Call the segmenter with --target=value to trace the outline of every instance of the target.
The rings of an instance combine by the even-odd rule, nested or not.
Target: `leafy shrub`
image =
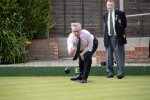
[[[50,0],[0,0],[0,44],[0,64],[19,63],[25,62],[30,59],[26,58],[26,53],[29,52],[22,49],[25,46],[30,44],[30,42],[28,40],[40,38],[46,38],[45,35],[46,31],[50,29],[54,26],[54,24],[50,22],[52,17],[50,15],[51,10],[51,5]]]
[[[22,33],[23,27],[23,23],[25,19],[22,15],[21,13],[22,9],[22,7],[18,7],[20,6],[16,3],[16,0],[3,0],[1,1],[0,2],[0,35],[0,64],[2,63],[4,64],[20,62],[24,62],[28,60],[25,55],[27,52],[28,51],[23,51],[21,50],[24,45],[26,45],[27,38],[26,37],[24,33]]]
[[[27,35],[27,37],[31,39],[46,38],[45,35],[46,31],[52,28],[54,25],[51,20],[53,18],[50,15],[51,10],[52,12],[51,4],[50,0],[18,0],[18,3],[24,8],[22,12],[23,12],[23,15],[26,19],[24,23],[25,30],[24,28],[24,30]]]

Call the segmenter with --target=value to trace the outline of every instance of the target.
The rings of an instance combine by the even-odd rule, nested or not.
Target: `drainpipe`
[[[124,11],[124,0],[119,0],[120,5],[119,3],[119,9],[122,11]]]

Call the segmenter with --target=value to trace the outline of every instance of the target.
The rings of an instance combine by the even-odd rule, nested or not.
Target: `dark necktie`
[[[81,45],[80,41],[80,37],[78,37],[79,39],[77,47],[77,50],[75,55],[73,59],[74,60],[76,60],[80,53],[80,43]]]
[[[110,13],[110,33],[112,37],[114,35],[113,22],[112,17],[112,13]]]

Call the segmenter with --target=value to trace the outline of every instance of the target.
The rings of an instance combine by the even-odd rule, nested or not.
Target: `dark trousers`
[[[125,73],[125,54],[124,45],[120,45],[118,42],[118,39],[117,39],[110,37],[110,39],[109,46],[105,48],[106,54],[106,69],[107,73],[109,73],[114,75],[113,64],[114,59],[113,54],[114,51],[115,55],[117,62],[117,75],[124,75]]]
[[[95,38],[94,37],[93,44],[93,48],[91,52],[89,52],[85,53],[84,58],[84,62],[81,58],[79,54],[79,67],[80,71],[78,72],[80,72],[79,76],[83,79],[87,79],[89,74],[92,63],[92,56],[97,49],[98,45],[98,40]],[[81,50],[80,54],[82,52]]]

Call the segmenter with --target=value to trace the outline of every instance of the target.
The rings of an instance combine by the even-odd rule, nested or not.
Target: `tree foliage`
[[[22,51],[21,49],[26,43],[27,39],[24,33],[22,32],[23,28],[23,23],[25,19],[22,15],[21,13],[22,9],[22,7],[18,7],[20,6],[16,3],[16,0],[3,0],[1,1],[0,2],[0,35],[0,63],[8,63],[25,62],[27,60],[25,54],[27,53],[26,51]]]
[[[51,4],[50,0],[19,0],[18,3],[24,8],[23,11],[23,17],[24,15],[26,19],[24,23],[25,27],[24,31],[28,35],[26,36],[32,39],[42,38],[46,38],[45,35],[46,31],[52,28],[55,25],[51,22],[50,22],[52,18],[50,15],[51,10],[52,12]]]
[[[52,23],[50,23],[51,18],[50,14],[51,10],[51,5],[50,0],[0,0],[0,44],[0,64],[19,63],[25,62],[30,59],[26,58],[26,53],[29,51],[22,50],[22,48],[30,43],[28,40],[40,38],[44,38],[46,31],[52,28],[55,25]]]

